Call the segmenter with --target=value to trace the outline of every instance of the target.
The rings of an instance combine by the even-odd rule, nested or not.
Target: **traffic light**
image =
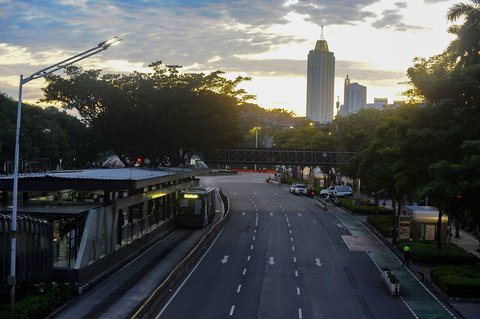
[[[135,166],[140,166],[142,164],[143,160],[144,159],[140,156],[136,156],[135,159],[134,167]]]

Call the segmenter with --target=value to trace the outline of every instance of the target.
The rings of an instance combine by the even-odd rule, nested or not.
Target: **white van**
[[[320,194],[324,196],[331,195],[329,196],[342,197],[348,197],[352,196],[352,188],[349,186],[344,186],[341,185],[337,186],[331,186],[328,188],[321,191]]]

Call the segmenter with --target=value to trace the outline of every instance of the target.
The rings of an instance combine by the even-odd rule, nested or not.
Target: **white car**
[[[297,184],[292,184],[289,189],[290,194],[291,193],[295,193],[294,192],[296,185]]]
[[[293,192],[296,195],[302,195],[306,194],[306,189],[305,185],[301,184],[296,184]]]

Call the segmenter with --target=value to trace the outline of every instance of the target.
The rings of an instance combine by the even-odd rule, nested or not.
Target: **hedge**
[[[474,265],[478,262],[478,258],[474,255],[466,251],[453,243],[442,243],[441,249],[438,249],[435,242],[422,242],[417,241],[408,243],[411,248],[411,260],[418,263],[438,265]],[[398,247],[401,251],[405,242],[399,242]]]
[[[363,204],[359,206],[354,205],[353,200],[352,198],[341,198],[339,202],[340,206],[344,207],[350,211],[355,214],[366,215],[374,215],[375,213],[375,207],[372,205],[367,205]],[[386,208],[382,206],[378,206],[378,214],[381,215],[392,215],[392,210]]]
[[[477,266],[444,266],[441,267],[432,268],[431,275],[432,280],[450,297],[461,297],[480,298],[480,268]]]
[[[375,216],[370,216],[367,218],[367,222],[369,223],[379,231],[383,236],[387,237],[391,237],[392,235],[393,216],[389,215],[379,215],[376,219]]]

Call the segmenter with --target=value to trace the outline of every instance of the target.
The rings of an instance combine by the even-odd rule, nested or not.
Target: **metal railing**
[[[16,266],[16,283],[46,281],[52,279],[53,267],[53,226],[46,221],[19,214],[17,218],[17,246],[16,257],[17,261]],[[8,275],[10,272],[11,225],[12,217],[8,215],[0,214],[0,286],[6,287]]]

